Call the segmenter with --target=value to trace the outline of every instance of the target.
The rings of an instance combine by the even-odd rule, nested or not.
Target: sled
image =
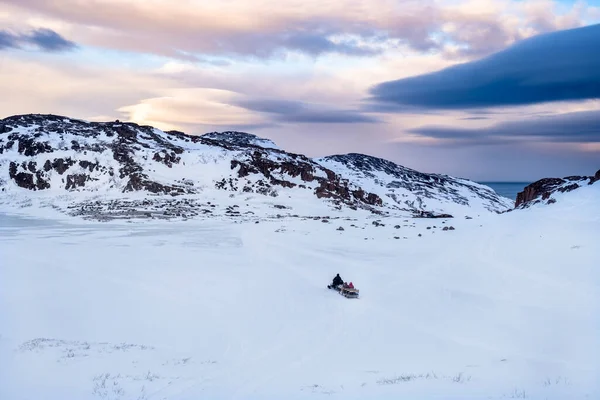
[[[359,290],[355,288],[352,288],[340,286],[336,286],[328,285],[327,288],[330,289],[338,291],[340,295],[341,295],[347,298],[358,298],[359,296]]]
[[[340,294],[347,298],[358,298],[359,294],[359,290],[355,288],[348,288],[342,287],[340,290]]]

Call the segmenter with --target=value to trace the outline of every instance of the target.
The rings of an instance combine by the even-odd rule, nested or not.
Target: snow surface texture
[[[0,399],[96,400],[101,399],[352,399],[600,399],[600,252],[600,185],[590,185],[569,193],[556,194],[560,201],[550,206],[538,203],[525,210],[445,220],[404,219],[347,213],[346,217],[326,221],[300,218],[266,219],[256,223],[235,220],[106,222],[101,224],[58,215],[48,218],[2,213],[0,222]],[[325,287],[337,272],[360,290],[360,299],[346,299]]]
[[[374,157],[353,155],[331,157],[317,160],[278,149],[271,141],[241,132],[210,133],[202,136],[189,136],[179,132],[164,132],[151,127],[119,122],[91,123],[53,115],[26,115],[10,117],[0,121],[0,202],[8,206],[41,205],[53,207],[68,213],[94,219],[131,218],[189,218],[201,216],[228,215],[264,216],[273,214],[275,205],[280,215],[326,215],[332,210],[350,209],[410,216],[420,211],[449,212],[456,216],[484,212],[503,212],[513,207],[513,201],[499,196],[489,188],[469,181],[433,174],[423,174]],[[232,199],[224,209],[214,209],[211,204],[222,204],[227,197]],[[237,206],[236,214],[226,207]]]

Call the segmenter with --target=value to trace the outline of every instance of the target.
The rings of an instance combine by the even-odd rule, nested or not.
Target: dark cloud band
[[[388,112],[395,111],[400,112],[407,108],[438,109],[462,109],[504,106],[515,106],[557,101],[579,100],[600,98],[600,28],[600,24],[586,27],[544,34],[520,42],[502,51],[480,60],[451,67],[434,73],[382,83],[374,87],[370,92],[372,96],[368,100],[370,108]]]
[[[249,110],[268,114],[275,122],[314,123],[375,123],[380,122],[378,119],[355,110],[340,109],[311,104],[298,101],[294,101],[278,99],[245,99],[235,102],[235,105]]]
[[[432,138],[447,140],[454,143],[467,144],[496,144],[514,141],[521,141],[525,139],[529,141],[564,143],[600,143],[600,110],[594,111],[577,112],[532,118],[527,120],[504,122],[485,128],[475,129],[428,126],[419,128],[410,131],[419,135]]]

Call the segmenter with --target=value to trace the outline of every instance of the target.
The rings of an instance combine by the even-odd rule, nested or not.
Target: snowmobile
[[[358,298],[359,296],[359,290],[355,288],[350,287],[343,285],[332,286],[331,284],[327,286],[329,290],[330,289],[338,291],[339,294],[347,298]]]

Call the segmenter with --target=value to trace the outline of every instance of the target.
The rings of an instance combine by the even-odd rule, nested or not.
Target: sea
[[[484,185],[488,186],[494,190],[498,195],[515,200],[519,192],[523,191],[524,187],[530,184],[532,182],[478,182]]]

